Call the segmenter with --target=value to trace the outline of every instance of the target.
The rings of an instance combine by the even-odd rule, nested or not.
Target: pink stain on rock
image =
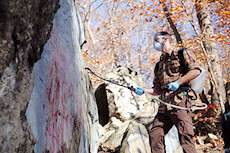
[[[76,142],[79,152],[87,152],[96,153],[98,148],[99,143],[97,107],[92,94],[88,87],[88,81],[84,73],[84,64],[80,47],[85,40],[83,25],[79,14],[73,0],[59,0],[59,8],[55,14],[53,21],[53,25],[49,40],[47,42],[43,48],[41,59],[36,62],[33,69],[34,77],[34,85],[29,104],[26,113],[27,120],[37,141],[34,147],[34,153],[46,152],[55,153],[68,152],[70,145]],[[73,142],[71,139],[78,140]],[[73,133],[74,131],[78,131],[78,133]]]
[[[77,81],[72,79],[78,77],[70,75],[77,75],[75,69],[71,69],[75,67],[70,65],[72,57],[67,57],[71,55],[67,53],[66,47],[61,42],[61,37],[53,26],[49,43],[51,55],[50,64],[48,73],[47,78],[45,99],[46,99],[45,105],[43,107],[44,113],[46,113],[47,118],[46,122],[47,122],[45,130],[46,144],[44,150],[48,150],[53,153],[60,151],[62,146],[66,145],[66,139],[70,139],[73,126],[73,120],[75,113],[69,115],[71,107],[71,103],[77,103],[77,111],[80,115],[82,113],[82,109],[78,105],[78,99],[77,94],[78,96],[77,85],[78,87]]]

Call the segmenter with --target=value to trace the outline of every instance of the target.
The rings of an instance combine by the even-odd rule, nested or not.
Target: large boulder
[[[8,153],[21,152],[33,152],[34,146],[36,139],[33,135],[31,129],[28,124],[25,114],[33,87],[34,76],[32,72],[33,66],[36,61],[40,59],[43,48],[50,35],[50,32],[52,28],[54,15],[59,6],[58,0],[0,0],[0,7],[0,56],[1,57],[0,64],[0,152]]]
[[[148,132],[146,128],[143,124],[136,122],[138,121],[131,120],[127,120],[129,121],[125,121],[117,130],[109,130],[105,135],[101,137],[101,143],[106,146],[110,146],[112,148],[119,148],[120,153],[133,153],[137,152],[146,153],[151,153],[151,151],[149,143],[149,137]]]
[[[151,96],[145,94],[141,96],[136,95],[135,93],[130,91],[128,88],[122,87],[122,86],[130,87],[132,86],[136,87],[137,86],[146,86],[142,76],[137,74],[138,73],[129,68],[121,67],[116,68],[104,70],[101,75],[106,79],[113,81],[116,83],[120,84],[121,86],[118,85],[107,82],[105,82],[105,85],[100,85],[95,92],[95,95],[98,100],[97,100],[99,112],[100,114],[100,111],[105,111],[105,107],[107,102],[108,108],[107,106],[109,118],[114,117],[118,118],[122,121],[129,119],[132,116],[139,110],[140,110],[147,104],[152,100]],[[98,96],[103,96],[99,98],[98,97]],[[106,91],[105,95],[104,91]]]
[[[105,82],[98,87],[95,91],[95,95],[98,107],[99,121],[101,125],[99,129],[101,146],[106,146],[112,148],[118,149],[120,152],[129,153],[139,152],[144,153],[149,153],[151,152],[149,140],[148,129],[150,129],[153,121],[158,110],[159,102],[153,99],[151,95],[145,94],[141,96],[136,95],[133,91],[130,91],[127,87],[133,86],[134,87],[140,86],[147,87],[142,76],[137,74],[134,70],[124,67],[119,67],[117,68],[109,69],[102,72],[103,78],[111,81],[116,83]],[[173,153],[174,151],[178,153],[182,152],[178,140],[178,134],[177,130],[174,126],[170,131],[165,137],[166,149],[167,153]],[[100,150],[103,152],[103,149]]]
[[[99,145],[98,122],[97,106],[92,91],[92,86],[88,76],[88,72],[84,68],[84,61],[81,54],[81,47],[85,41],[83,25],[73,0],[1,0],[0,3],[0,28],[1,32],[0,39],[0,55],[2,59],[0,62],[0,152],[8,153],[39,153],[44,152],[56,153],[60,152],[65,153],[74,153],[78,152],[91,153],[96,153]]]
[[[26,111],[26,117],[28,118],[28,122],[36,139],[35,152],[50,152],[54,153],[58,152],[69,153],[81,152],[90,153],[96,153],[99,145],[98,124],[98,117],[96,103],[92,91],[92,86],[88,76],[88,73],[85,69],[84,61],[81,54],[81,47],[85,40],[84,35],[84,31],[81,19],[72,0],[60,0],[60,7],[55,15],[53,22],[53,26],[50,37],[46,44],[45,44],[41,59],[35,64],[33,71],[35,75],[35,82],[28,107]]]
[[[135,121],[130,121],[127,128],[125,133],[126,133],[124,138],[122,141],[121,147],[120,149],[120,153],[133,153],[137,152],[146,153],[151,153],[151,149],[149,145],[149,137],[147,129],[143,126],[144,125]]]
[[[146,87],[143,77],[136,72],[129,68],[123,67],[119,67],[117,68],[111,69],[103,71],[102,74],[103,78],[110,80],[123,86],[121,86],[107,82],[106,82],[98,87],[95,92],[95,95],[98,107],[99,117],[99,121],[102,126],[100,126],[100,142],[105,146],[109,146],[113,148],[119,148],[119,151],[125,153],[140,152],[147,153],[151,153],[149,142],[149,138],[147,128],[150,128],[152,122],[157,112],[158,106],[158,102],[154,101],[150,96],[145,94],[141,96],[137,95],[125,87],[132,86],[142,86]]]

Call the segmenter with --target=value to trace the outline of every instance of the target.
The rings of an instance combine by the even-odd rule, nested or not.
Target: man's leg
[[[165,153],[164,137],[168,132],[171,128],[173,124],[169,117],[168,118],[167,113],[158,113],[155,118],[153,122],[153,125],[150,131],[149,130],[150,136],[150,141],[151,149],[152,153]]]
[[[173,111],[171,116],[170,114],[170,117],[176,126],[178,130],[180,143],[185,153],[196,153],[196,150],[195,145],[193,139],[194,133],[193,129],[192,116],[192,111],[183,110],[179,109],[181,110],[176,110],[174,113]]]

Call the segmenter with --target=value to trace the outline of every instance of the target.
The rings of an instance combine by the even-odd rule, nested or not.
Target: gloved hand
[[[175,91],[179,88],[180,84],[178,81],[174,81],[176,82],[172,82],[167,85],[168,90],[172,90]]]
[[[230,153],[229,148],[225,148],[225,153]]]
[[[144,94],[145,90],[143,87],[137,87],[134,89],[134,93],[138,95],[140,95]]]

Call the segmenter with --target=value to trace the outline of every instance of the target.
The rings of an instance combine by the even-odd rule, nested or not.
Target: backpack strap
[[[159,69],[159,62],[157,62],[155,66],[155,70],[158,71]]]
[[[188,68],[185,66],[184,61],[183,51],[188,49],[186,48],[180,48],[178,52],[178,56],[180,61],[181,69],[181,73],[182,71],[183,75],[187,73],[188,72]]]

